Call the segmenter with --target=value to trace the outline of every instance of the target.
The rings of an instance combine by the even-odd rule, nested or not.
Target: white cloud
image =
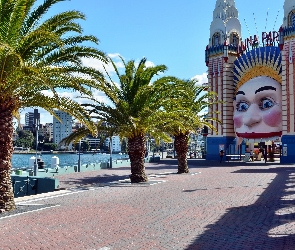
[[[153,67],[156,65],[151,61],[146,61],[145,65],[147,66],[145,67]],[[140,61],[141,60],[137,61],[135,65],[138,66],[138,65]]]
[[[115,58],[116,59],[120,59],[121,56],[124,60],[124,58],[118,53],[109,53],[108,56],[113,59]]]
[[[113,75],[115,72],[115,71],[111,63],[109,63],[107,64],[97,59],[89,58],[83,58],[82,61],[84,66],[89,67],[95,68],[96,69],[103,73],[105,76],[105,70],[107,71],[109,75]],[[115,64],[118,69],[119,70],[123,68],[124,68],[124,64],[122,62],[120,58],[120,56],[123,58],[119,53],[114,53],[112,54],[108,54],[109,57],[113,60]]]
[[[201,85],[204,83],[208,83],[207,73],[202,73],[204,74],[194,76],[194,77],[191,78],[193,79],[197,79],[198,80],[198,84]]]

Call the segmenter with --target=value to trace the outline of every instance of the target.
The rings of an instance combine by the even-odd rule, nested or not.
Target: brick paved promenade
[[[295,167],[260,163],[223,163],[189,159],[190,174],[177,175],[177,162],[173,159],[166,159],[157,164],[146,164],[146,171],[149,175],[149,183],[141,184],[130,184],[127,179],[131,168],[110,169],[59,176],[61,187],[66,189],[50,195],[39,195],[32,199],[16,199],[18,207],[28,206],[29,212],[0,216],[0,249],[67,249],[110,250],[132,249],[145,250],[180,249],[223,250],[264,249],[268,250],[295,249]]]

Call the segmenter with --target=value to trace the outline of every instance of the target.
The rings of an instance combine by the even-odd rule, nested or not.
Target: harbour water
[[[46,169],[51,167],[51,159],[55,156],[59,158],[59,166],[62,167],[69,166],[73,166],[78,164],[79,155],[77,154],[63,153],[59,154],[44,154],[40,156],[45,165]],[[80,156],[81,164],[86,164],[104,162],[109,162],[110,158],[110,154],[105,154],[97,153],[93,154],[89,153],[91,154],[81,154]],[[12,168],[25,168],[29,167],[29,160],[31,157],[35,157],[35,154],[13,154],[12,159]],[[112,160],[116,160],[124,158],[124,159],[128,158],[128,155],[123,154],[112,154]]]

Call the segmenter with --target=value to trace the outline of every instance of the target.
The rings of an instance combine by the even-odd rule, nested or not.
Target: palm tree
[[[110,101],[110,105],[103,103],[96,103],[96,105],[91,105],[93,109],[89,112],[96,114],[96,118],[109,124],[110,134],[117,134],[122,138],[127,138],[127,142],[128,154],[130,159],[131,169],[130,180],[135,183],[142,182],[146,182],[148,179],[145,173],[144,159],[146,151],[146,134],[157,135],[161,133],[154,128],[153,119],[157,116],[157,112],[161,106],[162,99],[160,94],[155,86],[159,85],[162,82],[169,82],[174,78],[164,77],[160,78],[152,82],[153,78],[161,72],[166,70],[166,65],[161,65],[149,67],[146,66],[146,58],[142,59],[136,67],[134,59],[126,63],[122,57],[121,59],[125,68],[124,74],[120,74],[114,62],[110,60],[114,68],[119,81],[118,85],[109,77],[110,81],[105,82],[100,88],[106,95]]]
[[[15,206],[10,176],[11,168],[11,160],[13,149],[12,139],[13,127],[13,117],[19,117],[19,109],[26,107],[42,107],[53,115],[55,107],[69,113],[88,126],[89,130],[95,133],[96,127],[87,112],[76,102],[59,94],[58,90],[70,89],[84,95],[91,95],[91,87],[96,87],[103,78],[102,74],[94,69],[83,66],[82,59],[89,57],[106,61],[104,53],[93,47],[85,46],[85,41],[97,45],[99,40],[93,36],[82,35],[82,29],[78,21],[85,19],[84,15],[77,11],[66,11],[45,19],[44,15],[49,11],[51,7],[62,0],[46,0],[40,5],[35,8],[36,0],[0,0],[0,7],[0,131],[1,135],[0,144],[0,212],[13,210]]]
[[[211,91],[205,92],[205,88],[197,84],[197,80],[179,80],[169,84],[171,88],[175,90],[173,95],[170,93],[166,93],[170,96],[169,101],[165,102],[163,107],[166,112],[161,112],[161,119],[153,121],[158,128],[158,129],[168,133],[174,137],[174,147],[177,154],[178,164],[178,174],[190,172],[187,163],[188,142],[190,133],[195,132],[199,128],[206,126],[213,130],[216,130],[211,121],[219,122],[219,120],[207,118],[205,120],[200,112],[210,105],[217,102],[215,93]]]
[[[135,183],[140,182],[146,182],[148,179],[145,173],[144,159],[146,151],[146,135],[152,135],[156,138],[168,138],[168,135],[157,129],[152,121],[156,120],[161,112],[160,108],[163,101],[159,88],[162,83],[167,83],[176,79],[172,77],[161,77],[152,82],[153,79],[157,74],[166,70],[166,66],[162,65],[146,67],[146,58],[143,58],[137,66],[134,60],[126,62],[121,57],[125,70],[124,74],[120,74],[118,69],[113,60],[109,59],[112,64],[117,76],[119,80],[118,84],[114,82],[109,75],[109,80],[100,85],[99,89],[105,93],[109,101],[108,103],[103,102],[93,99],[93,104],[84,104],[88,109],[93,118],[98,119],[97,130],[106,132],[109,136],[118,135],[122,138],[127,138],[128,142],[128,153],[131,165],[130,181]],[[88,128],[82,128],[75,133],[69,136],[65,142],[76,140],[88,134]]]

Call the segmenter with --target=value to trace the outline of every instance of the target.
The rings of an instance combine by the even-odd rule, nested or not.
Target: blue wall
[[[282,153],[280,161],[280,163],[284,164],[291,163],[295,163],[295,135],[283,135],[281,139],[282,145]]]
[[[224,145],[224,150],[225,156],[224,154],[223,160],[227,159],[226,158],[226,151],[228,147],[233,141],[236,138],[234,137],[229,137],[221,136],[219,137],[207,137],[206,144],[207,152],[206,156],[206,160],[220,160],[219,153],[219,147],[220,145]]]

